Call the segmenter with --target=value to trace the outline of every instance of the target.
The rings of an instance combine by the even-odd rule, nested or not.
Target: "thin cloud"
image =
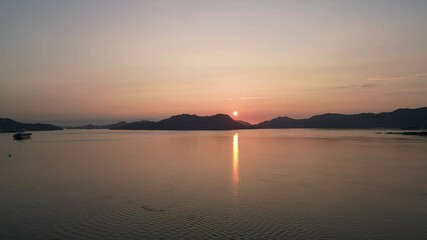
[[[264,99],[268,99],[269,97],[252,96],[251,96],[247,97],[240,97],[235,99],[231,98],[226,99],[227,101],[240,100],[251,100]]]
[[[332,87],[335,89],[346,89],[359,87],[359,85],[343,85],[345,86],[340,86]]]
[[[392,80],[401,80],[414,78],[423,77],[427,77],[427,73],[417,73],[415,74],[406,75],[400,76],[378,76],[368,77],[367,80],[374,81]]]
[[[364,84],[360,84],[346,85],[333,87],[333,89],[347,89],[364,88],[371,88],[376,87],[376,84],[372,83],[366,83]]]
[[[361,87],[365,88],[369,88],[376,87],[376,84],[372,83],[365,83],[367,84],[362,84]]]
[[[266,99],[269,97],[264,97],[252,96],[254,97],[250,96],[252,97],[241,97],[238,99],[243,100],[251,100],[262,99]]]

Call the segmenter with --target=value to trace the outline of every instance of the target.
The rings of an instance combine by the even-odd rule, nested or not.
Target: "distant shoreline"
[[[158,121],[147,121],[127,122],[123,121],[108,125],[97,125],[89,124],[84,126],[70,127],[64,127],[71,129],[100,129],[123,130],[176,130],[180,131],[203,130],[212,130],[210,131],[223,130],[254,129],[387,129],[418,130],[427,129],[427,107],[413,109],[398,109],[392,112],[374,113],[364,113],[345,115],[347,114],[329,113],[320,115],[316,115],[306,119],[294,119],[287,117],[279,117],[252,125],[246,122],[232,118],[226,114],[218,114],[210,116],[201,116],[190,114],[186,114],[176,115],[169,118]],[[6,118],[0,118],[0,132],[12,132],[22,130],[34,131],[55,130],[62,130],[64,128],[49,124],[36,124],[22,123]]]
[[[397,134],[404,135],[419,136],[427,137],[427,131],[416,132],[412,132],[413,131],[409,132],[387,132],[384,134]]]

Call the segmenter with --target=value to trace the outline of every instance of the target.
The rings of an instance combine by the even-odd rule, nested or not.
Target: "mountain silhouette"
[[[186,114],[177,115],[169,118],[158,121],[140,121],[128,123],[124,121],[108,125],[97,125],[89,124],[84,126],[72,127],[66,127],[72,129],[107,129],[146,130],[221,130],[244,129],[277,128],[328,128],[349,129],[353,128],[360,129],[375,128],[414,129],[423,129],[427,128],[427,107],[413,109],[398,109],[392,112],[375,113],[345,114],[329,113],[320,115],[316,115],[306,119],[294,119],[287,117],[279,117],[253,125],[243,121],[232,119],[229,115],[223,114],[218,114],[211,116],[201,116]],[[13,132],[21,130],[36,131],[61,130],[64,128],[49,124],[39,124],[21,123],[8,118],[0,118],[0,132]]]
[[[237,122],[245,126],[249,126],[247,127],[252,126],[252,124],[248,122],[241,120],[234,120]]]
[[[8,118],[0,118],[0,132],[13,132],[25,130],[28,131],[46,131],[59,130],[63,130],[63,128],[61,127],[50,124],[44,124],[38,123],[34,124],[28,123],[24,123],[18,122]]]
[[[412,109],[398,109],[392,112],[387,112],[375,114],[373,113],[364,113],[347,115],[343,114],[327,113],[329,114],[316,115],[307,119],[294,119],[287,117],[279,117],[268,121],[264,121],[254,126],[257,128],[339,128],[343,129],[354,128],[427,128],[427,107],[422,108]]]
[[[186,114],[178,115],[156,122],[152,121],[146,121],[134,122],[130,123],[120,126],[113,127],[110,129],[117,129],[140,130],[221,130],[242,129],[249,128],[241,124],[232,119],[229,115],[223,114],[218,114],[211,116],[201,116]]]
[[[108,129],[123,126],[129,123],[122,121],[117,123],[106,125],[99,125],[89,124],[82,126],[71,126],[65,128],[69,129]]]

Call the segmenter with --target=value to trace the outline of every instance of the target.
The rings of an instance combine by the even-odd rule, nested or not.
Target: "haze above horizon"
[[[427,14],[427,1],[260,1],[42,1],[0,1],[0,115],[23,121],[58,120],[81,122],[91,119],[105,120],[160,119],[183,113],[206,115],[238,112],[238,118],[253,123],[279,116],[302,118],[327,112],[350,113],[391,111],[402,107],[414,108],[426,106],[427,86]]]

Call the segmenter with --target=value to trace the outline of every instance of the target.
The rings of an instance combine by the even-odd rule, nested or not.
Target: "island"
[[[22,130],[29,131],[48,131],[63,130],[63,128],[61,127],[50,124],[36,123],[35,124],[29,123],[23,123],[15,121],[9,118],[0,118],[0,132],[9,132],[24,131]]]
[[[394,134],[407,135],[418,136],[422,136],[427,137],[427,131],[422,131],[420,132],[387,132],[384,134]]]
[[[114,130],[124,129],[129,130],[225,130],[244,129],[248,129],[252,126],[245,125],[234,120],[228,115],[224,114],[218,114],[211,116],[201,116],[186,114],[180,114],[157,122],[153,121],[142,121],[129,123],[121,126],[112,127],[111,129]]]
[[[127,124],[129,124],[128,123],[124,121],[121,121],[113,124],[101,125],[89,124],[81,126],[68,126],[64,128],[68,129],[109,129],[123,126]]]
[[[331,113],[313,116],[307,119],[294,119],[287,117],[280,117],[267,121],[262,122],[256,125],[257,128],[327,128],[350,129],[372,129],[376,128],[405,129],[425,129],[427,126],[427,107],[421,107],[423,108],[411,109],[398,109],[392,112],[387,112],[375,114],[376,113],[365,113],[346,115],[345,114]]]

